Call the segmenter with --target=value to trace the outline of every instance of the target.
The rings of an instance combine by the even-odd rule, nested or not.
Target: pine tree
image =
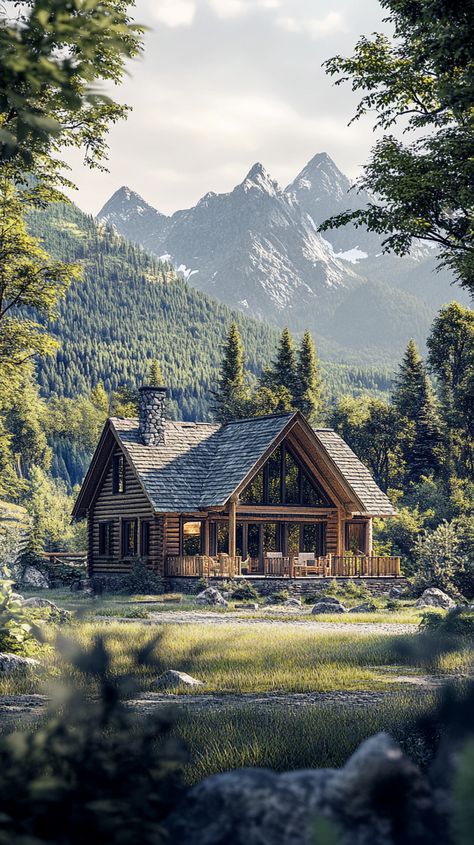
[[[410,340],[399,370],[393,398],[393,403],[399,419],[399,426],[403,454],[406,462],[408,480],[417,481],[423,476],[440,470],[441,456],[441,427],[437,409],[435,396],[414,339]]]
[[[282,332],[278,345],[276,357],[269,369],[264,372],[261,381],[261,385],[269,388],[278,396],[283,387],[290,395],[292,404],[294,407],[297,390],[297,371],[296,356],[293,338],[289,330],[285,327]]]
[[[217,390],[213,392],[214,402],[213,408],[216,420],[224,422],[244,416],[247,411],[248,394],[245,381],[244,366],[244,348],[237,324],[233,321],[229,328],[224,346],[224,353]]]
[[[311,333],[307,330],[304,334],[300,347],[298,357],[297,386],[295,400],[295,406],[313,423],[321,418],[322,408],[322,398],[323,386],[318,363],[315,345]]]
[[[148,372],[148,377],[147,382],[149,386],[154,387],[161,387],[164,383],[161,368],[158,359],[153,359],[150,364]]]

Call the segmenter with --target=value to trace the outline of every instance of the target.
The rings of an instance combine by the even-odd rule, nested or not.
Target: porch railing
[[[300,578],[305,577],[399,577],[401,573],[401,557],[383,556],[348,555],[328,555],[299,563],[298,556],[275,557],[263,558],[263,574],[260,568],[258,559],[252,559],[246,563],[247,575],[262,574],[266,577]],[[168,556],[166,560],[165,574],[170,577],[234,577],[242,574],[242,557],[232,557],[222,554],[216,557],[202,556]]]
[[[241,567],[242,561],[241,557],[232,557],[223,554],[213,558],[205,555],[191,556],[168,556],[166,559],[165,574],[170,577],[211,577],[215,576],[232,578],[241,574]]]

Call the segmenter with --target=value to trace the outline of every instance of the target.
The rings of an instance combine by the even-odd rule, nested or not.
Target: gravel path
[[[158,624],[189,624],[193,623],[214,624],[261,625],[279,627],[303,628],[320,633],[327,631],[334,631],[358,635],[371,634],[395,635],[400,634],[412,634],[418,630],[418,624],[357,622],[351,623],[317,620],[313,617],[304,619],[286,618],[283,613],[281,618],[268,618],[235,612],[223,613],[217,613],[202,611],[170,611],[166,612],[151,612],[148,619],[133,619],[97,615],[95,619],[102,622],[134,623],[152,626]]]

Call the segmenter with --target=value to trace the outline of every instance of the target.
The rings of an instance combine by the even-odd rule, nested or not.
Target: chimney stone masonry
[[[142,440],[145,445],[165,445],[165,416],[167,397],[167,391],[165,387],[144,386],[139,389],[139,433]]]

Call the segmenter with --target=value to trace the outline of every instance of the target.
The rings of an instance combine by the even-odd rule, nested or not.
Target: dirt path
[[[292,627],[303,628],[314,632],[321,633],[328,631],[358,635],[375,634],[391,635],[415,633],[418,629],[418,624],[363,622],[350,623],[330,621],[313,621],[314,617],[305,619],[285,618],[283,614],[281,618],[268,618],[235,612],[220,613],[201,611],[170,611],[164,612],[152,611],[148,619],[133,619],[97,615],[95,619],[102,622],[125,623],[129,624],[133,622],[143,625],[170,624],[189,624],[193,623],[212,624],[262,625],[277,627]]]
[[[391,678],[397,685],[397,689],[380,691],[352,690],[338,690],[327,692],[288,693],[284,692],[214,694],[205,692],[197,695],[145,692],[127,702],[127,706],[140,715],[151,713],[164,706],[174,705],[195,710],[219,710],[251,706],[263,709],[278,706],[297,708],[325,704],[336,706],[366,707],[378,704],[400,694],[399,684],[406,685],[406,690],[415,687],[422,693],[433,691],[443,683],[443,679],[420,676],[400,676]],[[8,727],[24,720],[41,718],[49,701],[46,695],[20,695],[0,696],[0,727]]]

